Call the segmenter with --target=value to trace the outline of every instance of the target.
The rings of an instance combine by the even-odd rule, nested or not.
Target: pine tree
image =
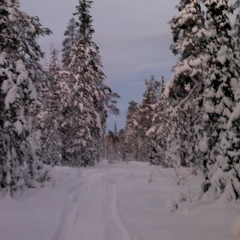
[[[35,186],[36,181],[43,181],[44,175],[41,164],[34,156],[34,147],[30,142],[34,104],[37,98],[37,94],[35,84],[42,74],[42,69],[39,60],[43,57],[43,53],[36,41],[37,37],[50,34],[50,30],[42,28],[37,17],[30,17],[19,9],[19,4],[18,0],[12,1],[3,0],[0,6],[0,17],[1,21],[0,30],[0,72],[1,94],[0,98],[1,102],[1,118],[0,122],[1,140],[0,154],[1,170],[1,186],[7,189],[8,192],[12,192],[26,185]],[[23,176],[23,166],[27,167],[24,171],[26,176]]]
[[[234,24],[234,32],[233,36],[235,41],[236,49],[236,50],[238,54],[238,58],[240,55],[240,1],[237,0],[233,6],[233,10],[236,15],[235,21]]]
[[[204,58],[205,62],[203,66],[205,71],[204,80],[205,89],[204,94],[205,109],[204,120],[204,140],[202,141],[201,148],[205,155],[204,165],[206,168],[206,180],[203,186],[203,190],[211,193],[213,198],[217,199],[222,195],[227,199],[234,199],[239,198],[240,194],[239,189],[239,148],[239,113],[238,109],[239,99],[239,73],[238,66],[239,60],[235,53],[235,46],[231,33],[232,29],[229,17],[232,11],[232,8],[228,0],[221,1],[213,0],[205,0],[204,3],[207,9],[207,30],[206,35],[207,39],[206,54]]]
[[[163,98],[164,96],[165,89],[166,89],[164,76],[162,76],[161,85],[161,93],[160,97]]]
[[[150,80],[145,80],[146,89],[144,94],[143,95],[143,99],[139,109],[140,113],[140,117],[139,121],[141,125],[142,130],[145,132],[151,127],[153,122],[153,118],[154,108],[158,101],[159,101],[161,84],[159,81],[156,81],[154,76],[151,76]]]
[[[138,123],[136,127],[135,144],[135,159],[138,160],[147,161],[149,157],[149,154],[151,150],[151,144],[150,144],[148,136],[146,134],[149,129],[153,126],[153,120],[155,109],[156,106],[160,98],[161,84],[159,81],[157,81],[153,75],[149,80],[145,80],[146,89],[143,95],[143,99],[141,104],[140,104],[138,116]]]
[[[64,33],[65,38],[62,44],[63,46],[62,53],[62,57],[63,69],[66,70],[69,68],[69,65],[71,61],[70,55],[72,47],[73,47],[75,40],[78,36],[78,32],[77,30],[78,28],[76,20],[73,18],[72,17],[69,21],[66,31]]]
[[[129,104],[126,117],[127,118],[126,121],[126,128],[133,129],[134,129],[134,128],[137,123],[137,121],[136,116],[139,110],[138,103],[132,100],[132,101],[129,102]]]
[[[188,166],[197,162],[198,150],[197,150],[200,125],[202,117],[203,80],[202,77],[202,56],[205,43],[205,22],[204,17],[199,0],[181,0],[178,7],[179,14],[170,21],[170,25],[172,30],[173,40],[171,47],[172,52],[179,57],[177,63],[173,68],[174,74],[173,78],[169,85],[169,92],[167,98],[160,100],[157,109],[161,109],[161,112],[155,112],[155,118],[158,134],[161,128],[166,139],[160,139],[156,138],[160,145],[159,151],[161,156],[165,155],[166,161],[160,160],[166,165],[176,165]],[[167,104],[168,108],[167,110],[163,104]]]
[[[99,49],[92,39],[92,35],[94,32],[92,25],[92,18],[90,15],[90,10],[92,1],[80,0],[78,7],[77,5],[75,15],[79,17],[77,23],[79,35],[75,41],[70,54],[71,61],[69,67],[69,79],[68,84],[71,91],[71,98],[70,105],[68,109],[69,111],[66,116],[70,119],[65,126],[68,128],[68,141],[67,151],[73,165],[89,164],[91,165],[100,158],[99,154],[102,150],[103,142],[103,138],[106,126],[107,110],[108,93],[112,92],[110,88],[104,83],[105,76],[102,70],[102,66],[99,51]]]
[[[178,98],[182,99],[187,98],[189,94],[193,94],[192,92],[196,88],[200,89],[199,85],[203,84],[202,83],[202,73],[200,57],[205,47],[205,34],[204,36],[205,28],[204,17],[201,9],[200,0],[180,0],[180,5],[177,7],[179,11],[179,16],[175,17],[170,21],[170,25],[172,30],[173,40],[173,44],[171,45],[171,49],[174,54],[179,56],[179,59],[177,63],[174,67],[174,75],[172,83],[172,87],[170,90],[170,97]],[[192,89],[192,91],[188,91],[188,89]]]
[[[134,101],[129,102],[129,105],[127,113],[127,119],[126,126],[123,133],[124,138],[123,144],[123,148],[127,151],[126,158],[133,159],[140,161],[147,161],[149,157],[150,149],[151,148],[149,140],[146,134],[148,130],[152,127],[153,123],[154,110],[158,101],[159,101],[161,88],[161,83],[158,81],[156,81],[154,76],[151,76],[151,78],[145,81],[146,89],[144,93],[142,102],[140,106]]]
[[[106,143],[107,150],[107,159],[110,161],[108,162],[113,162],[119,160],[120,160],[121,157],[120,154],[119,155],[121,145],[119,136],[118,132],[114,131],[115,132],[109,131],[106,137],[107,145]]]
[[[63,120],[62,113],[63,105],[61,83],[63,81],[61,72],[62,70],[58,58],[58,52],[54,47],[51,51],[51,56],[49,65],[48,70],[48,77],[45,82],[45,86],[42,89],[42,98],[44,102],[44,107],[42,110],[42,114],[44,114],[42,129],[42,145],[44,153],[44,163],[54,165],[60,165],[62,158],[61,153],[62,155],[62,139],[63,137],[61,131],[61,124]]]
[[[108,112],[111,114],[115,115],[119,115],[120,113],[120,112],[117,106],[117,99],[121,98],[120,97],[117,93],[110,91],[107,94],[107,102]]]
[[[176,162],[174,154],[176,154],[175,150],[176,140],[174,134],[175,125],[174,127],[173,116],[174,111],[173,102],[175,101],[164,94],[161,94],[161,97],[155,108],[153,119],[153,126],[148,130],[146,134],[150,140],[151,145],[150,160],[151,164],[157,164],[161,165],[165,167],[172,167],[177,164],[173,163]]]
[[[139,150],[138,139],[139,119],[139,108],[138,103],[134,101],[130,101],[129,104],[126,117],[126,126],[123,133],[122,138],[121,145],[122,143],[122,152],[124,151],[126,152],[125,157],[126,158],[132,159],[139,160]],[[122,156],[124,156],[123,153]]]

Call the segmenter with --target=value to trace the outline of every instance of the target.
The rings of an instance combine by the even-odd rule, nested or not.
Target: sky
[[[163,75],[168,82],[172,75],[171,69],[176,64],[176,59],[169,48],[172,42],[171,31],[168,22],[178,13],[175,7],[179,1],[175,0],[123,0],[119,1],[109,0],[95,0],[92,5],[91,12],[93,19],[93,26],[95,30],[93,37],[94,42],[99,46],[103,66],[103,70],[107,77],[106,82],[112,89],[113,91],[118,93],[121,97],[118,101],[118,107],[120,110],[120,115],[116,117],[110,115],[108,121],[108,129],[113,129],[116,121],[118,129],[125,127],[126,115],[128,104],[131,100],[141,103],[143,94],[145,89],[144,81],[154,75],[157,80],[161,80]],[[47,59],[51,46],[54,46],[61,51],[65,30],[79,0],[20,0],[20,8],[32,16],[38,16],[42,25],[49,28],[53,31],[53,35],[38,39],[42,48],[46,53],[46,59],[42,62],[47,65]]]

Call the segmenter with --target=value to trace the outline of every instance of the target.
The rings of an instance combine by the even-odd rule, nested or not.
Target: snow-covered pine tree
[[[196,146],[198,146],[198,132],[202,117],[202,111],[203,83],[202,74],[201,57],[205,44],[205,34],[204,17],[199,0],[180,0],[180,3],[177,7],[179,14],[170,21],[170,26],[172,30],[173,40],[171,47],[172,52],[179,57],[177,64],[173,67],[174,75],[169,87],[169,99],[172,106],[172,113],[168,113],[171,117],[171,125],[169,121],[168,127],[173,136],[167,136],[169,144],[169,154],[173,159],[169,162],[174,162],[185,166],[196,161]]]
[[[174,146],[177,139],[174,139],[173,135],[174,131],[173,122],[173,114],[174,110],[173,105],[173,100],[167,96],[160,95],[162,96],[159,101],[155,108],[153,120],[153,126],[148,130],[146,134],[150,140],[152,148],[150,154],[150,160],[152,164],[157,164],[161,165],[165,167],[171,167],[174,165],[175,157],[172,157],[172,152],[176,153],[175,152]]]
[[[109,92],[107,95],[107,101],[108,111],[110,114],[119,115],[120,112],[117,106],[117,99],[121,97],[115,92]]]
[[[239,96],[240,91],[239,84],[239,60],[237,56],[233,38],[231,34],[232,28],[229,18],[232,11],[232,8],[228,0],[219,1],[215,0],[203,0],[207,10],[207,24],[206,39],[207,37],[206,54],[204,57],[204,86],[205,84],[204,97],[205,112],[204,117],[204,138],[201,144],[201,149],[205,156],[204,165],[206,168],[206,180],[203,185],[203,190],[211,194],[214,200],[222,196],[226,199],[239,199],[240,195],[240,178],[239,155],[240,150],[239,131],[240,133],[239,124],[240,115],[239,108]]]
[[[237,0],[233,6],[233,10],[236,15],[235,21],[234,24],[234,32],[233,36],[235,41],[236,46],[236,50],[239,56],[240,54],[240,1],[238,0]]]
[[[70,120],[65,126],[69,129],[65,131],[68,135],[68,142],[67,151],[72,165],[90,164],[91,166],[95,161],[99,159],[99,155],[102,150],[103,142],[103,138],[106,126],[108,93],[112,91],[104,82],[105,76],[102,70],[102,66],[98,46],[92,41],[92,35],[94,31],[92,24],[92,18],[90,15],[90,10],[92,1],[80,0],[74,15],[78,16],[77,24],[78,28],[79,36],[76,38],[70,54],[71,61],[69,67],[69,81],[68,83],[71,90],[71,98],[68,115],[65,116]]]
[[[38,61],[43,57],[43,53],[36,41],[37,37],[47,35],[51,32],[49,29],[42,28],[37,17],[31,17],[19,9],[19,1],[2,0],[0,5],[0,17],[1,21],[0,34],[0,80],[1,88],[0,93],[1,107],[1,112],[0,129],[1,133],[0,138],[1,151],[0,158],[1,170],[0,174],[1,180],[1,187],[5,188],[8,193],[12,192],[26,185],[35,186],[36,180],[42,181],[45,176],[45,172],[42,169],[41,163],[34,156],[34,147],[29,140],[31,135],[33,111],[34,103],[37,97],[37,93],[34,85],[43,71]]]
[[[78,28],[76,20],[73,18],[72,17],[69,21],[66,31],[64,33],[65,38],[62,44],[63,45],[62,52],[62,59],[63,69],[66,70],[69,68],[69,65],[71,61],[70,54],[76,38],[78,37]]]
[[[121,144],[120,139],[118,134],[119,133],[114,130],[114,132],[112,131],[108,131],[108,133],[106,137],[106,143],[107,159],[110,161],[108,162],[113,162],[119,160],[120,160],[121,156],[120,155]]]
[[[179,12],[178,16],[173,18],[169,23],[172,31],[173,41],[171,48],[172,52],[179,57],[177,64],[173,67],[174,74],[170,90],[170,98],[172,94],[174,98],[182,99],[187,97],[189,93],[194,94],[193,90],[200,87],[198,86],[202,84],[202,79],[201,74],[202,74],[200,57],[205,46],[204,23],[204,17],[201,8],[199,0],[180,0],[180,4],[181,5],[177,6]],[[190,88],[193,91],[189,91]]]
[[[164,93],[166,88],[164,76],[162,76],[161,85],[161,91],[160,98],[163,98],[164,97]]]
[[[124,130],[124,133],[121,144],[123,145],[122,148],[126,153],[126,157],[130,159],[133,159],[138,160],[139,158],[139,148],[137,136],[138,135],[139,121],[139,108],[138,103],[132,100],[132,101],[129,102],[129,104],[126,117],[126,126]]]
[[[140,161],[147,161],[149,157],[150,150],[151,148],[149,140],[146,134],[150,127],[152,127],[153,123],[154,110],[158,101],[159,101],[161,84],[159,81],[156,81],[153,75],[149,80],[145,80],[146,89],[144,93],[142,102],[140,106],[134,101],[129,102],[129,105],[127,113],[127,119],[126,126],[124,130],[124,144],[127,146],[123,148],[127,151],[126,157],[132,159]]]
[[[153,164],[157,164],[161,165],[165,167],[171,167],[175,165],[175,160],[177,158],[172,155],[176,154],[174,146],[177,146],[176,141],[179,139],[175,139],[174,133],[176,129],[175,128],[175,124],[173,121],[174,117],[176,114],[174,107],[175,100],[168,96],[170,86],[165,86],[164,79],[162,77],[160,98],[154,109],[152,124],[152,127],[148,130],[146,134],[150,142],[151,147],[150,158],[150,162]]]
[[[143,99],[139,109],[140,113],[139,125],[140,124],[141,125],[141,129],[145,132],[152,126],[153,122],[153,120],[154,108],[159,100],[160,96],[160,92],[161,84],[159,81],[155,80],[155,78],[154,76],[150,76],[152,77],[148,80],[145,80],[146,89],[143,95]]]
[[[126,117],[126,129],[129,129],[130,131],[135,128],[138,123],[137,117],[139,109],[138,104],[138,103],[132,100],[132,101],[129,102],[129,104]]]
[[[160,98],[161,86],[161,82],[156,80],[154,76],[150,76],[152,77],[148,80],[145,80],[146,89],[143,95],[143,99],[141,104],[139,108],[138,123],[136,127],[136,137],[135,141],[136,145],[136,154],[135,158],[138,160],[146,161],[148,160],[151,149],[152,148],[147,135],[146,134],[149,129],[153,126],[153,120],[155,109],[156,106]]]
[[[61,88],[61,83],[63,80],[62,75],[62,71],[60,63],[58,59],[58,52],[55,48],[51,48],[51,55],[50,62],[48,68],[48,77],[46,80],[41,92],[42,96],[43,105],[44,107],[40,113],[42,115],[44,115],[41,130],[42,128],[42,147],[43,149],[44,163],[52,165],[60,165],[62,158],[61,153],[62,155],[62,140],[63,136],[61,132],[61,124],[63,120],[62,114],[63,106],[63,98],[62,94],[63,90]]]

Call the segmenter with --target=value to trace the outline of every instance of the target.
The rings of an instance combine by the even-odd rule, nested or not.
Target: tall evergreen
[[[153,120],[155,108],[160,98],[161,90],[161,83],[156,80],[153,75],[149,80],[145,80],[146,89],[143,95],[142,102],[139,107],[137,103],[133,101],[129,102],[129,105],[127,113],[127,119],[126,126],[124,130],[124,144],[125,144],[124,148],[127,152],[126,157],[140,161],[146,161],[149,157],[150,150],[151,148],[148,136],[146,134],[149,129],[153,126]]]
[[[170,90],[170,97],[172,94],[174,98],[182,99],[187,97],[190,94],[196,94],[196,92],[188,91],[188,89],[193,89],[197,88],[200,89],[199,85],[203,84],[202,83],[202,73],[200,57],[205,47],[205,34],[204,36],[205,28],[204,17],[199,0],[180,0],[180,3],[177,7],[179,12],[178,16],[173,18],[170,22],[170,26],[172,30],[173,42],[171,49],[173,53],[179,57],[177,64],[173,67],[174,74]]]
[[[69,68],[69,65],[71,61],[70,55],[72,47],[73,47],[75,40],[78,36],[78,28],[76,20],[73,18],[72,17],[69,21],[66,31],[64,33],[65,38],[62,44],[63,45],[62,52],[62,57],[63,69],[66,70]]]
[[[146,89],[143,95],[143,99],[139,109],[140,113],[140,116],[139,123],[141,126],[142,130],[146,132],[152,125],[153,123],[153,119],[154,109],[159,100],[160,96],[161,83],[159,81],[155,80],[155,77],[154,76],[150,76],[152,77],[148,80],[145,80]]]
[[[233,34],[236,46],[236,50],[238,54],[239,57],[240,55],[240,1],[238,0],[237,0],[233,6],[233,10],[236,15],[235,21],[234,24],[234,34]]]
[[[62,158],[62,145],[63,136],[61,132],[61,124],[63,121],[62,110],[63,112],[63,97],[62,93],[61,84],[63,80],[61,72],[62,71],[60,63],[58,59],[58,52],[55,48],[51,48],[51,55],[50,62],[48,68],[48,77],[46,80],[41,92],[42,93],[42,97],[44,104],[42,112],[44,116],[42,126],[41,128],[42,132],[42,145],[44,153],[44,163],[55,165],[60,165]]]
[[[134,101],[131,101],[127,104],[129,104],[126,116],[126,126],[124,130],[124,139],[122,149],[123,150],[127,153],[128,156],[126,157],[131,158],[136,160],[140,157],[137,156],[141,153],[139,153],[138,136],[139,124],[139,119],[140,115],[138,103]]]
[[[92,18],[90,15],[90,10],[92,1],[80,0],[75,13],[78,18],[77,24],[78,28],[79,36],[76,38],[70,54],[69,76],[68,84],[71,91],[71,99],[66,118],[69,119],[65,126],[68,128],[68,140],[67,153],[73,165],[92,164],[99,159],[99,154],[102,150],[104,132],[105,132],[107,113],[107,103],[108,99],[107,94],[112,91],[104,82],[105,76],[102,70],[102,67],[99,49],[95,43],[93,42],[92,35],[94,31],[92,24]]]
[[[1,178],[1,186],[7,189],[8,192],[12,192],[26,185],[35,186],[36,181],[42,181],[43,179],[41,162],[36,159],[34,155],[34,147],[29,140],[31,136],[32,128],[32,122],[35,103],[37,98],[37,94],[35,86],[39,80],[43,72],[39,60],[43,57],[43,53],[35,40],[40,36],[48,35],[51,31],[42,27],[37,17],[31,17],[19,9],[19,2],[16,0],[13,1],[3,0],[0,5],[0,70],[0,82],[1,86],[0,97],[1,104],[0,137],[0,160],[1,168],[0,172]]]
[[[171,167],[177,164],[173,163],[176,162],[176,157],[173,156],[173,154],[176,154],[176,150],[173,146],[177,146],[176,141],[179,140],[174,137],[175,124],[173,121],[174,115],[173,100],[163,92],[160,99],[155,108],[153,119],[153,126],[148,130],[147,135],[151,142],[152,149],[151,147],[150,157],[151,163],[161,165],[165,167]]]
[[[177,63],[173,69],[174,74],[167,90],[167,96],[164,92],[164,85],[162,88],[162,95],[158,103],[155,108],[154,115],[154,121],[153,126],[148,132],[149,137],[151,138],[153,147],[152,154],[155,158],[154,162],[167,166],[189,166],[197,162],[198,131],[202,116],[202,108],[203,86],[201,58],[205,42],[205,27],[204,18],[199,0],[181,0],[177,7],[178,11],[178,15],[172,18],[170,25],[172,32],[173,42],[171,46],[172,51],[178,58]]]
[[[215,0],[205,0],[204,3],[207,9],[207,29],[206,33],[207,41],[204,66],[204,83],[205,87],[204,94],[204,103],[205,107],[204,122],[204,140],[202,141],[201,148],[205,155],[204,165],[206,168],[206,180],[203,186],[204,190],[212,194],[212,197],[216,199],[223,195],[227,199],[234,199],[239,198],[240,194],[239,189],[239,152],[240,148],[239,141],[239,89],[239,73],[238,66],[239,60],[235,52],[236,51],[234,41],[232,35],[232,26],[229,18],[232,13],[232,9],[228,0],[219,1]]]

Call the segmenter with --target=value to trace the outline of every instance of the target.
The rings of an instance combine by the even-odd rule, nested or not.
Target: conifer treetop
[[[92,37],[92,34],[95,32],[92,25],[93,20],[90,14],[90,9],[93,2],[94,1],[83,0],[79,0],[79,4],[80,5],[76,6],[76,11],[74,14],[74,15],[78,15],[79,21],[77,24],[79,25],[79,30],[80,38],[82,38],[86,41],[91,41]]]

